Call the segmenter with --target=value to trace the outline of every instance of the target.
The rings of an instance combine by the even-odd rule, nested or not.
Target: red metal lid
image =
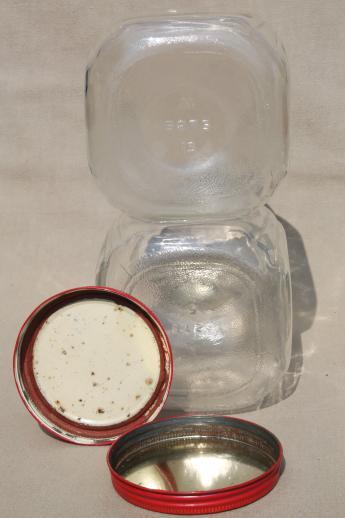
[[[224,416],[199,416],[191,415],[163,419],[140,426],[124,435],[111,446],[107,459],[114,488],[126,500],[138,506],[154,511],[175,514],[202,514],[219,512],[245,506],[261,498],[274,488],[278,481],[281,471],[283,456],[282,446],[276,437],[267,430],[251,422]]]
[[[89,286],[67,290],[46,300],[33,311],[20,330],[14,350],[13,365],[15,380],[19,394],[30,413],[46,431],[64,440],[79,444],[98,445],[109,444],[122,434],[137,426],[153,420],[160,411],[167,397],[171,383],[173,369],[171,349],[166,333],[156,316],[142,303],[128,294],[108,287]]]

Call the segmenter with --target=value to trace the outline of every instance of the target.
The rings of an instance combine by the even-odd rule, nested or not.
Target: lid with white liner
[[[161,409],[167,397],[172,377],[172,356],[168,339],[158,319],[141,302],[126,294],[110,288],[92,286],[72,289],[56,295],[42,303],[29,317],[19,333],[14,353],[14,374],[18,390],[28,410],[47,431],[67,441],[82,444],[108,444],[135,426],[153,420]]]

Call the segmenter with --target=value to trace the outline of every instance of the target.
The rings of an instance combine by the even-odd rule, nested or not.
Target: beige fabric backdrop
[[[75,447],[53,440],[41,432],[21,404],[15,390],[11,373],[11,351],[19,325],[30,310],[44,298],[64,288],[93,282],[96,261],[105,232],[114,217],[114,212],[97,189],[87,171],[83,97],[84,68],[90,53],[114,27],[120,18],[144,14],[157,7],[195,7],[197,2],[89,0],[0,0],[0,187],[1,377],[1,483],[0,518],[27,518],[152,516],[147,512],[133,507],[114,495],[104,462],[106,449]],[[289,174],[272,200],[272,207],[286,221],[294,284],[294,375],[291,379],[291,396],[280,403],[246,416],[272,429],[284,442],[286,457],[286,468],[280,484],[271,495],[249,507],[232,513],[233,517],[343,517],[345,502],[344,476],[345,472],[344,413],[345,387],[344,319],[341,314],[345,304],[345,182],[344,177],[345,101],[345,0],[262,0],[260,7],[285,43],[290,64],[291,80],[291,164]],[[215,2],[219,10],[229,2]],[[213,2],[199,2],[205,6]]]

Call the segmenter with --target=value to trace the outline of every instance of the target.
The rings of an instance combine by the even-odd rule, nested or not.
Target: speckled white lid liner
[[[155,336],[146,322],[131,309],[108,300],[90,299],[69,304],[58,310],[49,317],[43,325],[36,338],[33,350],[33,366],[36,383],[46,400],[62,415],[75,422],[93,426],[108,426],[124,422],[145,407],[157,387],[160,374],[160,355]]]

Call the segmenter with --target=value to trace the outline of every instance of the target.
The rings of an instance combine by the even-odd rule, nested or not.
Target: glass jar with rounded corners
[[[240,219],[211,222],[145,222],[124,216],[114,224],[107,237],[100,259],[97,281],[100,285],[120,286],[125,291],[144,301],[160,318],[171,341],[175,365],[173,383],[167,405],[172,409],[182,411],[204,411],[225,413],[259,408],[276,388],[289,365],[291,344],[290,277],[286,239],[284,229],[270,210],[264,207]]]
[[[286,172],[288,139],[287,94],[287,73],[284,52],[275,39],[267,36],[266,27],[246,16],[208,14],[202,15],[169,15],[125,22],[103,45],[86,72],[86,101],[90,168],[108,199],[125,214],[108,233],[98,268],[98,282],[125,290],[144,301],[164,322],[172,344],[176,369],[169,404],[171,408],[190,411],[234,412],[259,407],[279,383],[289,363],[291,344],[291,307],[289,266],[285,233],[279,222],[265,204]]]
[[[139,218],[158,219],[214,218],[240,215],[264,203],[270,196],[286,171],[287,149],[286,69],[282,47],[274,48],[247,16],[236,16],[211,18],[190,15],[183,18],[175,17],[133,21],[122,25],[116,34],[105,43],[87,70],[86,97],[90,167],[109,200],[120,209]]]

